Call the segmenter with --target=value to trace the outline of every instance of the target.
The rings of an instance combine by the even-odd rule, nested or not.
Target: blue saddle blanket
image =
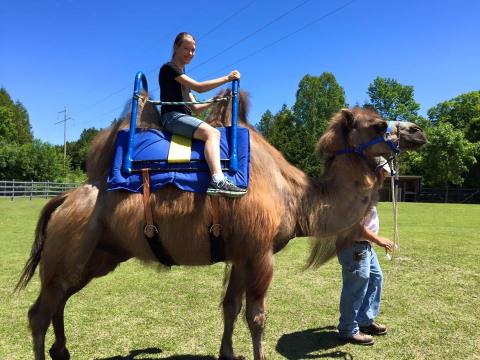
[[[172,134],[155,129],[140,129],[136,128],[132,160],[133,171],[129,174],[122,171],[122,165],[128,148],[129,130],[119,130],[116,140],[114,160],[107,181],[109,190],[116,190],[121,189],[136,192],[142,192],[143,183],[141,169],[150,168],[150,178],[151,190],[154,191],[168,184],[172,184],[182,190],[201,193],[206,191],[210,182],[210,172],[204,157],[204,142],[193,138],[191,149],[191,161],[184,163],[167,163]],[[224,174],[239,187],[247,188],[249,180],[250,151],[249,130],[241,127],[237,128],[237,147],[238,169],[236,173],[229,170],[230,139],[231,127],[218,128],[221,134],[220,154]]]

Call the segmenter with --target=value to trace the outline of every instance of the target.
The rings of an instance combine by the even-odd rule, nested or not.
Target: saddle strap
[[[216,196],[210,196],[210,200],[212,211],[212,224],[210,228],[210,232],[215,236],[220,236],[222,227],[220,223],[219,208],[219,198]]]
[[[153,237],[158,230],[153,223],[153,217],[151,207],[149,203],[150,197],[150,178],[148,169],[142,169],[143,185],[143,202],[144,206],[145,214],[146,225],[144,229],[144,233],[149,239]]]
[[[143,185],[143,200],[145,215],[146,224],[144,230],[144,234],[150,247],[152,251],[159,261],[159,262],[168,267],[170,267],[173,265],[177,265],[173,259],[168,253],[162,243],[157,226],[153,222],[153,218],[152,211],[149,200],[150,200],[150,178],[148,169],[142,169]]]
[[[219,197],[213,196],[209,196],[211,205],[212,213],[212,224],[209,228],[210,244],[211,259],[211,263],[225,261],[225,249],[224,242],[223,238],[221,234],[222,227],[220,223],[219,206]]]

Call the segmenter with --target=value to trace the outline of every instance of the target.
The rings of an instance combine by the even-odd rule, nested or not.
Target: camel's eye
[[[384,122],[380,122],[373,125],[373,127],[377,133],[384,133],[386,131],[388,124],[387,126],[387,122],[383,121]]]

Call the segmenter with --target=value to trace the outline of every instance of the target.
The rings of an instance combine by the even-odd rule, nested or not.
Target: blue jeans
[[[368,326],[372,324],[379,311],[383,276],[378,260],[377,255],[369,243],[355,243],[354,245],[341,251],[337,256],[342,268],[343,286],[340,301],[340,316],[338,328],[339,335],[343,337],[349,337],[359,332],[359,326]]]

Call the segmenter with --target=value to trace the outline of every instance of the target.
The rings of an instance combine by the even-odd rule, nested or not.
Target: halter
[[[400,150],[399,145],[395,144],[392,140],[391,136],[393,128],[397,124],[398,128],[398,121],[388,121],[388,125],[386,131],[383,135],[368,142],[360,144],[358,147],[353,147],[337,151],[336,154],[339,155],[355,153],[361,156],[361,157],[365,157],[364,150],[369,147],[382,142],[386,143],[390,148],[395,155],[399,154]],[[397,134],[399,134],[399,129],[397,129]]]

